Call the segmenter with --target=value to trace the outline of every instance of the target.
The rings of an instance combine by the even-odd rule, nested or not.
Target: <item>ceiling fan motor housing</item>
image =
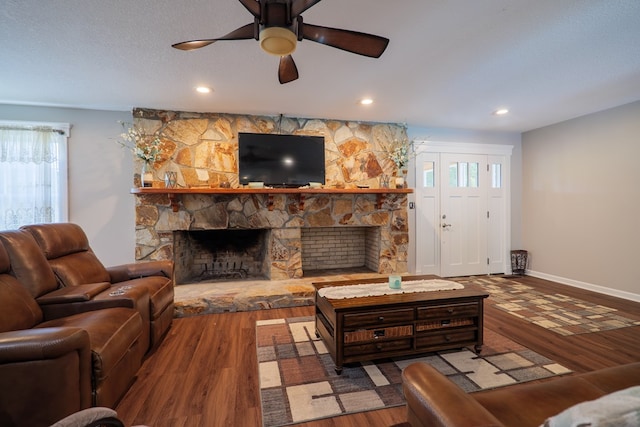
[[[273,1],[261,0],[260,5],[261,10],[260,17],[260,21],[259,42],[262,49],[267,53],[278,56],[284,56],[289,55],[295,51],[298,38],[296,29],[297,25],[297,20],[293,20],[291,16],[291,4],[289,0],[279,1],[277,0]]]
[[[297,36],[290,29],[279,27],[267,27],[261,29],[259,39],[260,47],[267,53],[278,56],[284,56],[289,55],[296,50]]]

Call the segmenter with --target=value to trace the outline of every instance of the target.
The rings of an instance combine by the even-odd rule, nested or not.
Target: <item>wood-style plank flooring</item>
[[[263,319],[313,315],[313,307],[294,308],[206,315],[174,320],[173,326],[158,349],[144,363],[135,382],[116,409],[127,426],[141,424],[157,427],[212,427],[223,426],[246,427],[261,426],[261,417],[255,336],[255,321]],[[485,328],[501,334],[568,367],[578,373],[640,360],[640,326],[595,333],[563,337],[485,304]],[[640,320],[640,303],[602,295],[530,277],[523,277],[518,280],[543,292],[555,292],[618,309],[620,315]],[[350,415],[300,424],[300,427],[388,426],[406,422],[405,408],[399,407]]]

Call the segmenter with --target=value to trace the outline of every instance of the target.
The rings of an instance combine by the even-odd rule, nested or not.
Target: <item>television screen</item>
[[[314,182],[325,183],[325,162],[324,137],[317,136],[268,134],[239,133],[239,179],[241,184],[246,184],[250,182],[262,182],[266,185],[276,187],[298,187]]]

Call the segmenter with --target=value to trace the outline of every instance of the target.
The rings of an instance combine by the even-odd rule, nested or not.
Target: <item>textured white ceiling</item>
[[[170,48],[173,43],[196,38],[216,38],[252,21],[252,17],[237,0],[0,0],[0,103],[61,106],[125,111],[137,107],[203,112],[223,112],[407,123],[413,126],[514,131],[529,130],[640,99],[640,0],[323,0],[303,14],[304,22],[383,35],[392,41],[380,59],[367,58],[303,40],[293,55],[301,78],[283,86],[277,82],[278,58],[263,53],[255,40],[219,42],[200,50],[185,52]],[[193,90],[196,85],[209,85],[215,91],[204,97]],[[358,98],[372,96],[376,102],[367,108],[357,105]],[[508,107],[512,112],[504,118],[490,114],[499,107]]]

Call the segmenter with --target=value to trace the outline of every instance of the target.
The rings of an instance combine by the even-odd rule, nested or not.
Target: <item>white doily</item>
[[[362,297],[387,295],[409,293],[435,291],[464,289],[463,285],[459,283],[451,281],[439,279],[402,281],[401,289],[394,289],[390,288],[388,282],[351,285],[343,286],[332,286],[321,288],[318,292],[318,296],[330,299],[340,299]]]

